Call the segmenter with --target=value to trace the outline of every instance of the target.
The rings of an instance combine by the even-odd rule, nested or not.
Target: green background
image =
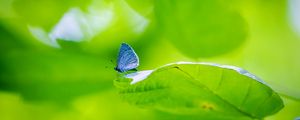
[[[173,116],[168,113],[139,107],[131,105],[121,99],[112,81],[116,79],[117,73],[114,69],[120,44],[125,41],[134,48],[140,59],[138,70],[154,69],[165,64],[178,61],[209,62],[239,66],[258,76],[270,85],[272,89],[279,93],[284,100],[285,106],[281,111],[274,115],[266,118],[268,120],[291,120],[300,115],[299,109],[300,105],[300,33],[293,30],[294,24],[291,19],[290,0],[203,0],[97,0],[4,0],[0,0],[0,120],[7,120],[72,120],[108,120],[131,119],[137,120],[144,119],[161,119],[167,116]],[[69,16],[66,22],[62,22],[62,18]],[[56,31],[56,40],[51,39]]]

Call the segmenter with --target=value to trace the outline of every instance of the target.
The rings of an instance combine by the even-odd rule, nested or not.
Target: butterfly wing
[[[122,43],[119,53],[117,63],[116,70],[120,72],[123,72],[134,69],[139,66],[139,60],[137,55],[133,49],[128,44],[124,43]]]

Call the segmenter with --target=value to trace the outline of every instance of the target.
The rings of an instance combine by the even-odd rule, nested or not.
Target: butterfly
[[[116,67],[114,69],[117,71],[122,73],[130,70],[136,70],[136,67],[140,66],[139,65],[139,59],[137,55],[131,46],[125,43],[122,43],[120,48],[118,56],[117,63]]]

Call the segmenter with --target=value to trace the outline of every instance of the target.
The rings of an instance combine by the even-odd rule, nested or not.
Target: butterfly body
[[[136,70],[136,66],[137,68],[139,64],[139,59],[137,55],[131,46],[125,43],[122,43],[120,48],[117,61],[117,66],[116,64],[115,70],[122,73],[130,70]]]

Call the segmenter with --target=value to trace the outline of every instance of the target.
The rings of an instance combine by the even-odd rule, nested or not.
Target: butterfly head
[[[120,70],[118,67],[114,67],[114,71],[115,70],[121,73],[125,71]]]

